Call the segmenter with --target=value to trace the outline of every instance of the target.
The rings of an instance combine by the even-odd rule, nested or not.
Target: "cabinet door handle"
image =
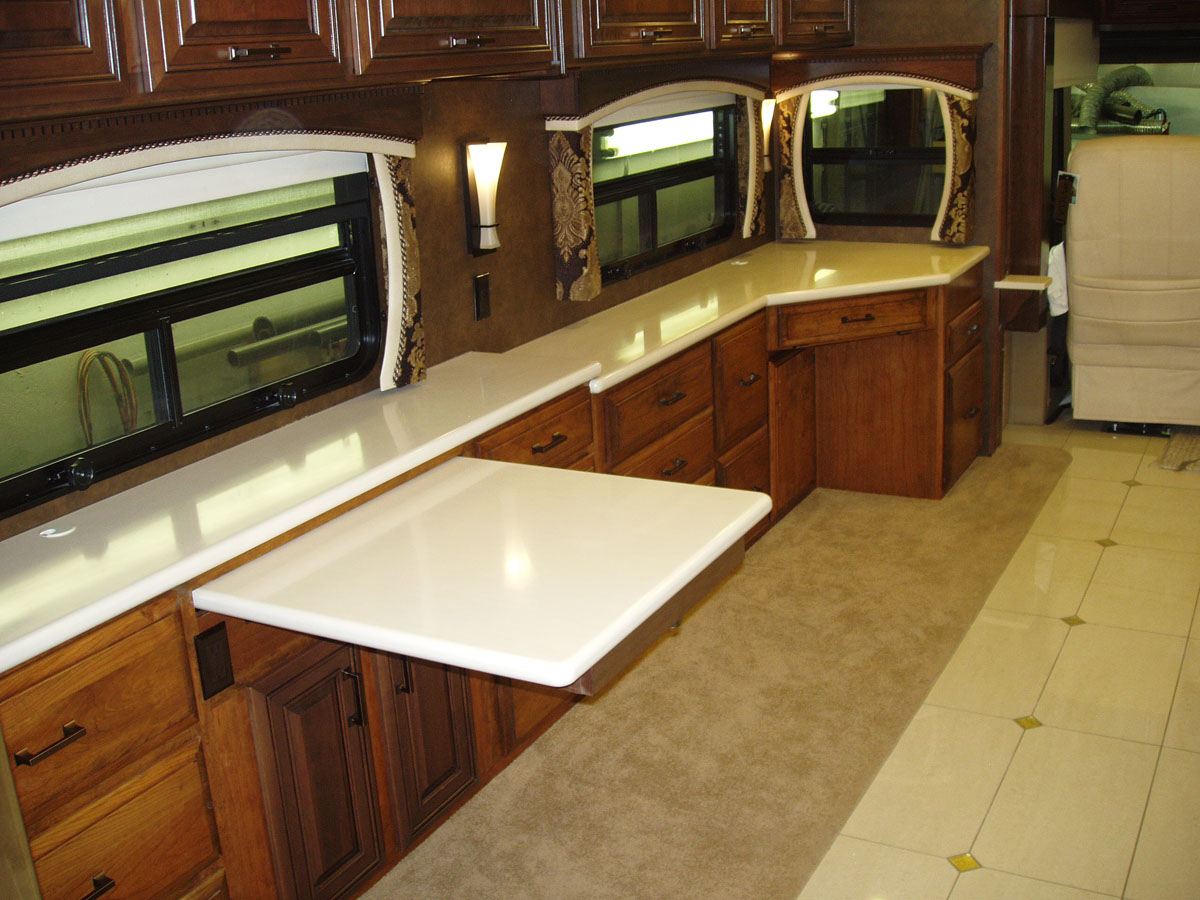
[[[544,444],[534,444],[531,448],[531,452],[535,454],[545,453],[567,441],[567,437],[564,433],[553,432],[550,441]]]
[[[347,679],[353,681],[355,694],[356,707],[356,711],[347,717],[347,724],[353,726],[360,726],[364,724],[365,720],[364,712],[363,695],[361,683],[361,674],[355,671],[348,666],[342,669],[342,676]]]
[[[672,32],[672,29],[664,28],[656,29],[641,29],[640,34],[641,39],[655,41],[661,38],[669,36]]]
[[[672,396],[666,397],[661,397],[659,400],[660,407],[667,407],[675,404],[687,396],[685,392],[677,391]]]
[[[496,38],[484,37],[481,35],[474,35],[476,36],[464,38],[453,36],[449,36],[449,46],[452,48],[477,48],[489,44],[495,43]]]
[[[826,23],[818,23],[813,26],[813,32],[820,34],[827,32],[830,26]]]
[[[115,881],[102,872],[94,876],[92,880],[93,890],[81,900],[95,900],[114,888],[116,885]]]
[[[293,49],[288,46],[281,46],[277,44],[271,44],[266,47],[243,47],[229,46],[228,51],[228,57],[230,61],[246,61],[279,60],[282,56],[290,53]]]
[[[979,332],[980,328],[980,323],[973,323],[966,331],[967,336],[972,336]]]
[[[863,316],[857,318],[846,316],[841,316],[841,324],[847,324],[870,322],[875,321],[875,317],[872,313],[868,313]]]
[[[662,469],[660,473],[663,477],[670,477],[680,471],[687,466],[687,461],[681,458],[675,458],[672,466]]]
[[[33,753],[26,748],[13,754],[16,765],[32,766],[37,764],[63,749],[70,744],[86,735],[87,729],[73,721],[62,726],[63,737],[37,753]]]
[[[765,26],[759,25],[742,25],[735,28],[731,29],[733,36],[739,37],[744,39],[748,39],[765,30]]]
[[[397,695],[412,693],[412,687],[408,659],[405,657],[400,660],[402,679],[394,685],[394,690]]]
[[[751,386],[760,380],[761,380],[761,376],[758,372],[753,372],[745,379],[739,379],[738,384],[743,388]]]
[[[972,406],[964,413],[963,418],[967,420],[972,419],[978,415],[981,411],[979,407]]]

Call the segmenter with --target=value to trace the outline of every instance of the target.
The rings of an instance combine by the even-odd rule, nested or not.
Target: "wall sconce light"
[[[766,98],[762,101],[761,108],[762,131],[763,137],[763,172],[771,171],[770,135],[777,101],[773,98]]]
[[[468,208],[469,240],[473,252],[478,254],[493,251],[499,247],[496,200],[499,179],[506,142],[480,142],[464,144],[464,150],[469,200]]]

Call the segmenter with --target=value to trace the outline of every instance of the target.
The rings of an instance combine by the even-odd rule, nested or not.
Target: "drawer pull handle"
[[[761,379],[761,374],[753,372],[745,379],[739,379],[739,385],[744,388],[746,387],[750,387]]]
[[[495,43],[495,38],[484,37],[480,35],[464,38],[453,36],[449,37],[449,46],[452,48],[477,48],[488,44]]]
[[[641,39],[654,41],[668,36],[672,33],[672,29],[662,28],[656,29],[641,29],[640,34]]]
[[[93,890],[81,900],[95,900],[114,888],[116,885],[115,881],[102,872],[92,877]]]
[[[825,23],[818,23],[813,26],[813,31],[818,34],[822,34],[826,33],[829,29],[829,25]]]
[[[731,29],[732,36],[748,39],[765,30],[765,27],[760,25],[743,25]]]
[[[544,444],[534,444],[531,448],[531,452],[535,454],[545,453],[567,441],[567,437],[564,433],[553,432],[550,441]]]
[[[973,323],[966,331],[967,336],[972,336],[979,332],[980,328],[980,323]]]
[[[347,724],[353,726],[359,726],[363,725],[365,721],[362,689],[361,682],[361,674],[346,666],[342,671],[342,676],[353,681],[354,685],[356,706],[356,711],[347,717]]]
[[[279,60],[284,55],[291,53],[292,48],[287,46],[281,46],[277,44],[271,44],[266,47],[241,47],[229,46],[228,51],[228,57],[230,61],[249,61],[268,60],[272,61]]]
[[[87,729],[73,721],[62,726],[63,737],[37,753],[32,753],[26,749],[14,753],[14,759],[17,765],[33,766],[60,751],[70,744],[86,735]]]
[[[663,397],[659,399],[659,403],[660,407],[667,407],[675,404],[687,396],[685,392],[677,391],[670,397]]]
[[[670,477],[677,473],[687,466],[687,461],[681,458],[676,458],[672,466],[662,469],[660,473],[663,477]]]
[[[412,686],[408,659],[406,657],[401,659],[402,680],[394,685],[394,690],[397,695],[404,694],[412,694]]]
[[[972,406],[964,413],[963,418],[968,420],[972,419],[978,415],[981,411],[979,407]]]
[[[846,316],[841,316],[841,324],[849,324],[869,322],[875,321],[875,317],[872,313],[868,313],[863,316],[857,318]]]

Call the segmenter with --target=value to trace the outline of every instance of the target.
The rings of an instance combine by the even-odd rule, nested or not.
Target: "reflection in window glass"
[[[816,221],[830,223],[924,225],[932,224],[939,208],[944,182],[945,135],[938,94],[930,89],[868,85],[817,91],[812,93],[806,125],[805,170],[806,186]]]
[[[50,459],[67,457],[162,422],[144,364],[137,372],[129,360],[147,358],[146,335],[138,334],[0,374],[0,421],[14,427],[5,427],[0,445],[0,478],[27,471]]]
[[[185,320],[172,325],[183,410],[186,414],[354,355],[358,351],[359,333],[354,325],[352,296],[348,298],[342,278]]]
[[[597,240],[604,281],[618,279],[680,253],[698,250],[731,234],[736,203],[736,161],[732,137],[734,113],[731,105],[593,130],[593,172]]]

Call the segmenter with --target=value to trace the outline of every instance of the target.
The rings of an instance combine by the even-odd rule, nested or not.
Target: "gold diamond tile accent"
[[[1122,483],[1130,487],[1134,487],[1141,486],[1141,482],[1140,482],[1135,479],[1131,479]]]
[[[1085,624],[1085,620],[1073,615],[1061,619],[1068,625],[1073,627],[1078,625]]]
[[[950,856],[949,861],[959,872],[965,872],[981,868],[981,864],[969,853],[966,853],[951,857]]]
[[[1097,541],[1100,546],[1104,548],[1112,547],[1117,545],[1117,542],[1110,539],[1102,539]]]
[[[1029,730],[1041,726],[1042,724],[1037,718],[1032,715],[1015,719],[1016,723],[1020,725],[1024,729]]]

